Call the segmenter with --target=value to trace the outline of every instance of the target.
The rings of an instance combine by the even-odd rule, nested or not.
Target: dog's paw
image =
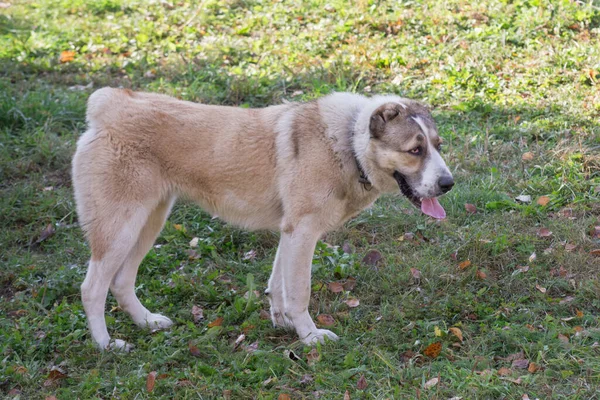
[[[160,314],[153,313],[148,316],[146,320],[142,324],[144,328],[149,328],[152,332],[169,328],[173,325],[173,321],[167,317]]]
[[[300,340],[305,344],[309,345],[313,345],[317,343],[325,343],[326,338],[333,341],[336,341],[340,338],[336,334],[328,330],[322,329],[318,329],[312,332]]]
[[[134,347],[133,345],[128,343],[123,340],[119,339],[117,339],[110,341],[110,343],[106,346],[106,350],[118,352],[128,353],[132,351]]]
[[[272,308],[271,309],[271,319],[274,326],[277,327],[285,328],[289,329],[294,328],[294,326],[291,320],[287,317],[286,317],[284,313]]]

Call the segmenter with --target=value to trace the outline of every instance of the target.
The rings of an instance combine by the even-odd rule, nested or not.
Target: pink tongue
[[[438,219],[442,219],[446,217],[446,213],[445,211],[436,198],[423,198],[421,204],[421,209],[423,213],[430,216]]]

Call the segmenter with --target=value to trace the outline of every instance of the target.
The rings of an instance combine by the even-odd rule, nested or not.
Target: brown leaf
[[[463,270],[467,268],[471,265],[471,261],[470,260],[466,260],[462,262],[458,265],[458,266],[460,270]]]
[[[567,243],[566,245],[565,243],[565,251],[570,252],[571,252],[577,248],[577,245]]]
[[[178,231],[180,231],[184,230],[183,225],[181,224],[173,224],[173,228]]]
[[[439,378],[435,377],[437,378],[433,378],[424,383],[423,387],[424,389],[428,389],[433,387],[437,385],[439,382]]]
[[[477,211],[477,209],[475,205],[467,203],[465,203],[464,206],[466,211],[472,214],[475,214]]]
[[[567,270],[563,267],[565,266],[560,266],[559,270],[558,272],[561,277],[566,277],[567,273]]]
[[[50,396],[45,397],[45,400],[59,400],[55,397],[57,396],[52,395]]]
[[[351,400],[351,398],[348,390],[346,390],[344,394],[343,400]]]
[[[38,244],[44,241],[50,237],[55,234],[55,229],[53,225],[52,224],[48,224],[42,231],[40,234],[39,238],[37,239],[35,243]]]
[[[156,371],[153,371],[148,374],[146,382],[146,389],[148,393],[151,393],[153,391],[155,384],[157,373]]]
[[[558,339],[563,343],[567,344],[569,343],[569,339],[568,336],[562,334],[558,334]]]
[[[246,335],[242,333],[243,334],[240,334],[234,343],[234,350],[236,350],[245,339],[246,337]]]
[[[462,332],[459,328],[455,327],[451,327],[450,329],[449,327],[449,331],[455,336],[462,342],[463,340],[463,336]]]
[[[200,258],[201,258],[201,254],[199,254],[196,250],[190,249],[188,249],[185,251],[188,256],[188,259],[191,260],[196,260]]]
[[[600,256],[600,249],[593,249],[595,250],[591,250],[589,254],[592,255],[596,256]]]
[[[196,346],[191,342],[189,342],[188,347],[191,355],[195,356],[196,357],[200,357],[201,355],[201,353],[197,346]]]
[[[334,319],[331,315],[327,314],[319,314],[321,315],[317,316],[317,321],[323,326],[331,326],[335,324],[335,320]]]
[[[343,285],[344,289],[344,290],[349,291],[353,290],[356,285],[356,279],[353,277],[348,277],[344,283]]]
[[[421,278],[421,271],[415,268],[410,268],[410,271],[412,276],[414,280],[419,281]]]
[[[525,152],[527,153],[523,153],[522,158],[523,161],[530,161],[534,159],[534,154],[531,152]]]
[[[244,254],[243,259],[243,260],[247,261],[249,260],[253,260],[255,259],[257,254],[256,250],[252,249],[250,250]]]
[[[307,362],[309,365],[313,365],[317,363],[320,359],[320,355],[319,352],[316,347],[313,347],[309,353],[307,353]]]
[[[278,400],[291,400],[291,397],[287,394],[283,393],[278,396]]]
[[[353,248],[351,244],[347,242],[344,242],[343,246],[342,244],[342,249],[344,253],[349,254],[353,254],[354,252]]]
[[[222,392],[223,398],[225,400],[231,400],[232,390],[228,389],[224,389]]]
[[[434,342],[425,348],[423,352],[424,355],[430,358],[437,358],[441,352],[442,348],[442,343],[440,342]]]
[[[477,270],[476,273],[477,278],[483,280],[487,278],[487,276],[485,272],[481,270]]]
[[[540,237],[550,237],[552,234],[552,232],[546,228],[541,228],[537,231],[537,235]]]
[[[594,226],[591,230],[590,235],[595,239],[600,239],[600,226]]]
[[[29,370],[26,367],[22,366],[19,366],[15,368],[14,372],[20,375],[26,374],[25,373]]]
[[[60,55],[59,60],[62,63],[67,63],[73,61],[76,54],[74,51],[73,51],[67,50],[69,51],[62,51]]]
[[[537,204],[541,206],[545,206],[550,202],[550,198],[547,196],[540,196],[537,200]]]
[[[193,305],[191,313],[192,313],[193,319],[194,322],[197,323],[200,321],[204,319],[203,313],[203,309],[195,305]]]
[[[504,367],[501,367],[497,372],[499,376],[508,376],[512,374],[512,370],[508,368]]]
[[[218,318],[208,324],[209,329],[210,328],[218,326],[221,326],[224,320],[224,318],[222,317],[218,317]]]
[[[376,266],[381,263],[383,257],[382,257],[381,253],[377,250],[371,250],[367,252],[362,261],[364,264],[372,266]]]
[[[564,298],[559,301],[559,304],[565,304],[570,302],[574,300],[575,298],[572,296],[568,296]]]
[[[271,318],[271,316],[269,312],[263,309],[261,309],[259,313],[259,315],[260,319],[265,320],[270,320]]]
[[[511,364],[513,368],[521,369],[525,369],[528,368],[529,362],[529,360],[525,359],[516,359]]]
[[[348,307],[353,308],[358,307],[360,303],[359,299],[353,298],[349,298],[349,299],[345,301],[345,303]]]
[[[537,364],[533,362],[531,362],[528,367],[528,372],[532,373],[532,374],[536,372],[540,369],[540,366]]]
[[[249,353],[252,353],[258,350],[258,341],[256,341],[252,343],[251,344],[244,347],[244,350]]]
[[[368,383],[364,375],[365,374],[361,374],[357,382],[357,387],[359,390],[363,390],[367,388],[368,384]]]
[[[339,293],[344,291],[344,288],[342,284],[338,281],[333,281],[335,282],[331,282],[328,284],[328,288],[331,292],[335,293]]]
[[[576,315],[578,318],[582,318],[584,315],[584,314],[581,310],[577,309],[576,311]]]
[[[547,289],[543,287],[538,284],[535,285],[537,286],[535,286],[537,290],[538,290],[542,293],[546,293]]]

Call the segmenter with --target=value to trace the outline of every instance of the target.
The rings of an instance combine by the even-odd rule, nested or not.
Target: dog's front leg
[[[305,220],[301,223],[297,224],[292,228],[286,229],[282,232],[278,253],[279,268],[282,280],[284,311],[285,320],[294,327],[300,339],[307,344],[313,344],[317,342],[323,342],[325,337],[335,340],[339,338],[330,330],[318,329],[310,316],[308,311],[311,289],[311,272],[312,260],[316,244],[320,236],[320,232],[309,221]]]

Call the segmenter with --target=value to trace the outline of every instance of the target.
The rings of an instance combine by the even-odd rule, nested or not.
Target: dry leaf
[[[530,400],[529,396],[527,394],[523,394],[522,396],[522,400]]]
[[[550,198],[547,196],[542,196],[537,199],[537,204],[541,206],[545,206],[550,202]]]
[[[464,270],[465,269],[471,265],[471,261],[470,260],[466,260],[462,262],[458,265],[458,266],[460,270]]]
[[[55,234],[55,230],[52,224],[48,224],[40,234],[39,238],[37,239],[36,244],[38,244],[49,238],[51,236]]]
[[[425,383],[424,383],[423,387],[424,389],[428,389],[433,387],[438,384],[439,380],[440,379],[436,377],[429,380]]]
[[[591,230],[590,235],[595,239],[600,239],[600,226],[594,226]],[[600,189],[600,186],[599,187]]]
[[[173,224],[173,228],[178,231],[182,231],[183,230],[183,226],[180,224]]]
[[[59,60],[62,63],[67,63],[73,61],[76,53],[73,51],[62,51],[60,55]]]
[[[191,312],[191,313],[193,317],[193,321],[196,323],[204,319],[203,313],[203,309],[195,305],[193,305]]]
[[[529,263],[532,263],[536,260],[537,256],[535,252],[533,252],[529,257],[528,259]]]
[[[348,390],[346,390],[344,394],[343,400],[351,400],[351,398]]]
[[[317,318],[318,322],[323,326],[331,326],[335,324],[335,320],[334,319],[331,315],[327,314],[320,314]]]
[[[361,375],[358,380],[357,384],[357,388],[360,390],[363,390],[367,388],[368,384],[368,383],[363,373]]]
[[[353,248],[351,244],[347,242],[344,242],[343,246],[342,244],[342,249],[344,253],[348,254],[352,254],[354,252]]]
[[[476,272],[476,276],[480,279],[483,280],[487,278],[487,276],[485,272],[481,270],[477,270]]]
[[[546,228],[541,228],[537,231],[537,235],[540,237],[550,237],[552,234],[552,232]]]
[[[584,315],[584,314],[581,310],[577,309],[576,311],[576,315],[578,318],[582,318]]]
[[[328,288],[331,292],[335,293],[339,293],[345,290],[344,289],[343,285],[340,282],[336,281],[335,282],[331,282],[328,284]]]
[[[189,350],[191,355],[196,356],[194,357],[199,357],[201,356],[201,352],[199,350],[197,346],[196,346],[191,342],[189,342],[188,345]]]
[[[513,368],[524,369],[528,368],[529,364],[529,361],[526,359],[516,359],[511,364]]]
[[[259,315],[260,319],[267,320],[271,319],[271,316],[269,312],[263,309],[261,309],[259,313]]]
[[[467,203],[465,203],[464,206],[466,211],[472,214],[475,214],[477,211],[477,209],[475,205]]]
[[[535,284],[537,285],[535,286],[537,290],[538,290],[542,293],[546,293],[547,289],[543,287],[542,288],[539,284]]]
[[[356,285],[356,279],[353,277],[348,277],[346,280],[343,285],[344,290],[349,291],[353,290]]]
[[[525,161],[530,161],[534,159],[534,154],[531,152],[527,152],[522,154],[522,160]]]
[[[531,196],[529,195],[520,195],[515,198],[518,202],[525,203],[531,203]]]
[[[287,394],[283,393],[278,396],[278,400],[291,400],[291,397]]]
[[[252,343],[251,344],[244,347],[244,350],[249,353],[252,353],[258,350],[258,341],[256,341]]]
[[[497,372],[499,376],[508,376],[512,374],[512,370],[508,369],[510,368],[502,367]]]
[[[218,318],[208,324],[209,329],[210,328],[218,326],[221,326],[223,322],[224,318],[222,317],[218,317]]]
[[[566,344],[570,343],[569,342],[569,340],[568,336],[562,334],[558,334],[558,339],[562,342]]]
[[[157,373],[156,371],[153,371],[148,374],[146,382],[146,389],[148,393],[151,393],[153,391],[155,384]]]
[[[590,255],[599,256],[600,256],[600,249],[594,249],[589,252]]]
[[[195,237],[189,242],[189,246],[193,248],[197,247],[198,246],[199,238],[197,237]]]
[[[440,342],[434,342],[425,348],[423,352],[424,355],[430,358],[437,358],[441,352],[442,348],[442,343]]]
[[[246,337],[246,335],[242,333],[243,334],[240,334],[234,343],[234,350],[236,350],[245,339]]]
[[[434,333],[436,337],[440,337],[442,336],[442,332],[440,328],[437,326],[435,326],[434,329]]]
[[[459,328],[455,327],[451,327],[450,329],[449,327],[449,331],[455,336],[462,342],[463,340],[463,336],[462,332]]]
[[[257,254],[256,251],[257,250],[252,249],[250,250],[244,254],[243,259],[244,260],[253,260],[255,259]]]
[[[359,299],[353,298],[351,298],[347,300],[346,299],[345,303],[348,307],[353,308],[358,307],[360,303]]]
[[[414,280],[420,280],[421,278],[421,273],[418,269],[414,268],[410,268],[411,274]]]
[[[382,257],[381,253],[377,250],[370,250],[364,257],[362,261],[364,264],[372,266],[376,266],[381,262],[383,257]]]
[[[313,365],[320,360],[320,355],[316,347],[313,347],[307,354],[307,361],[309,365]]]
[[[576,249],[577,247],[577,245],[567,243],[566,245],[565,243],[565,251],[570,252]]]
[[[532,373],[532,374],[536,372],[540,369],[540,366],[537,364],[533,362],[532,361],[528,367],[528,372]]]
[[[560,300],[559,303],[560,304],[565,304],[570,302],[574,300],[575,298],[572,296],[569,296],[565,297],[566,298]]]

